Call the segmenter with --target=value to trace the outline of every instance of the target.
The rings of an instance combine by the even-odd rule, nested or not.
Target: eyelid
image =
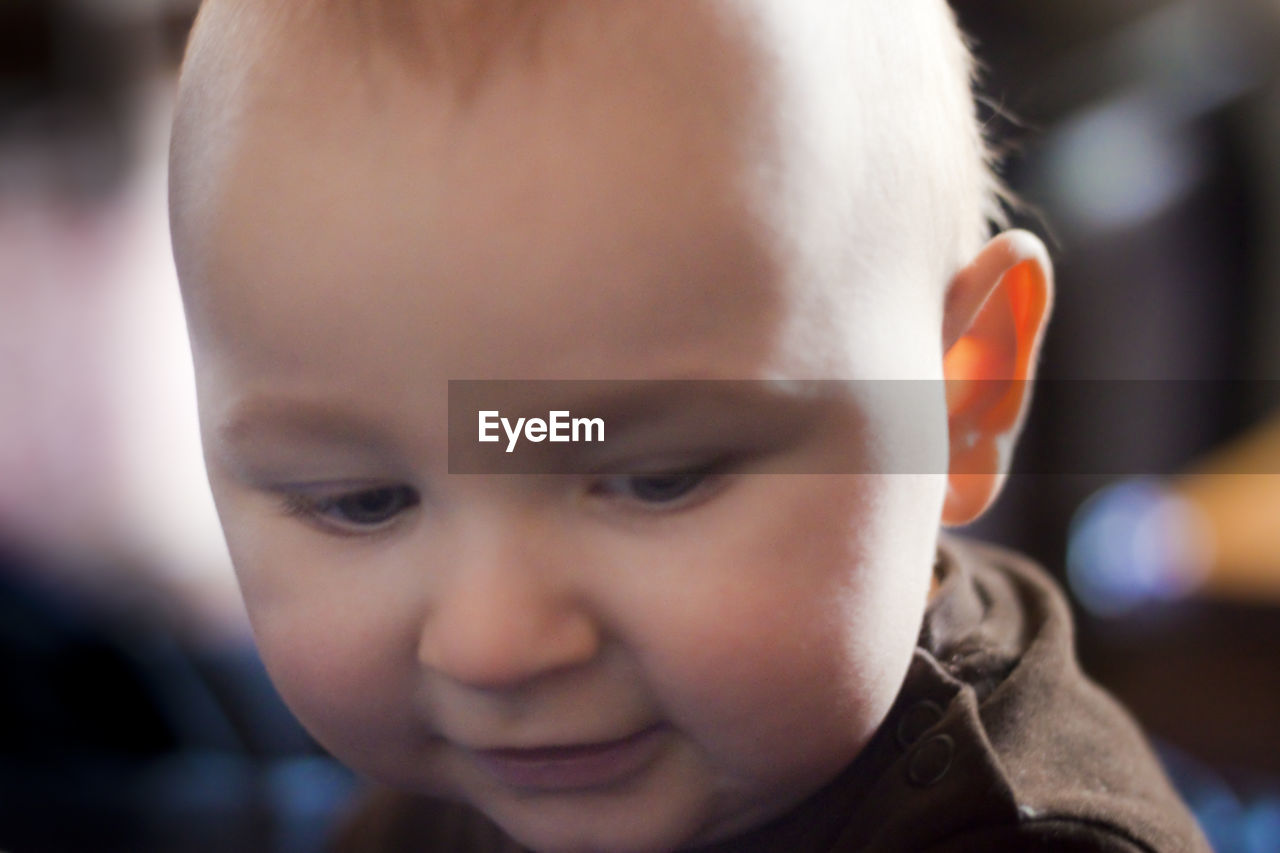
[[[719,493],[727,484],[731,471],[741,460],[731,455],[722,455],[709,461],[687,464],[643,465],[627,473],[596,476],[592,481],[591,491],[605,500],[625,504],[643,514],[659,514],[684,510],[700,504]],[[670,501],[660,502],[648,501],[614,492],[601,493],[599,487],[604,483],[648,478],[675,477],[687,475],[699,475],[700,479],[688,492]]]
[[[407,484],[390,481],[348,482],[332,482],[297,484],[282,484],[268,489],[279,501],[282,512],[286,517],[298,519],[325,533],[353,537],[368,537],[383,533],[395,527],[409,511],[420,505],[422,499],[419,490]],[[342,500],[383,490],[403,490],[411,495],[407,502],[393,511],[387,518],[368,524],[336,518],[329,514]]]
[[[727,487],[730,479],[724,475],[707,475],[686,493],[670,501],[660,502],[647,501],[631,496],[620,494],[602,494],[597,496],[602,502],[619,505],[627,512],[637,516],[660,516],[684,512],[700,506],[715,497]]]
[[[745,461],[749,454],[733,451],[695,452],[664,454],[654,454],[630,460],[622,460],[598,467],[589,474],[598,479],[613,477],[657,477],[704,472],[718,474],[733,469]]]
[[[390,487],[407,486],[409,484],[393,479],[330,479],[328,480],[313,480],[273,482],[262,486],[264,491],[280,495],[300,494],[316,498],[331,498]]]

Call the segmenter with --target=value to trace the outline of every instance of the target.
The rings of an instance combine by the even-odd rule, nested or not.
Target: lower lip
[[[618,740],[589,745],[532,749],[488,750],[472,753],[479,766],[500,782],[510,787],[534,791],[557,792],[605,788],[627,780],[646,766],[655,758],[661,745],[664,726],[654,726]]]

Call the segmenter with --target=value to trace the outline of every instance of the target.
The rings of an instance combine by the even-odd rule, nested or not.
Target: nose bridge
[[[582,665],[596,656],[600,641],[600,629],[577,589],[542,556],[553,543],[540,543],[528,531],[498,530],[486,527],[471,534],[430,599],[421,629],[418,653],[422,665],[460,684],[489,689],[516,686],[545,674]]]

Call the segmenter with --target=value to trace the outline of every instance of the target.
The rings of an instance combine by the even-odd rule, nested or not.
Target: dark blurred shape
[[[117,186],[130,166],[134,139],[134,86],[154,55],[152,34],[136,22],[110,13],[112,4],[74,2],[70,0],[8,0],[0,5],[0,147],[26,149],[21,156],[0,156],[0,193],[31,182],[56,185],[54,189],[78,195],[104,196]]]
[[[246,850],[283,853],[317,851],[355,785],[352,777],[311,742],[277,697],[251,647],[208,648],[185,642],[147,606],[107,607],[42,583],[40,578],[62,576],[33,554],[0,548],[0,732],[0,849],[36,853],[51,851],[229,853]]]

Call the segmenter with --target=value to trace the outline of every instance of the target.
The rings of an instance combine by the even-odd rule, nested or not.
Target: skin
[[[819,470],[832,460],[893,472],[902,428],[889,410],[851,392],[858,428],[823,422],[709,477],[679,477],[699,462],[660,428],[641,426],[631,464],[673,473],[674,481],[606,476],[449,476],[447,469],[447,380],[461,378],[943,378],[943,352],[969,329],[994,328],[987,351],[1011,364],[1036,348],[1047,296],[1031,320],[1009,307],[1048,291],[1039,259],[1022,280],[1006,274],[1038,250],[1009,250],[948,289],[927,277],[935,261],[904,233],[890,283],[842,264],[848,255],[882,256],[887,247],[854,230],[840,248],[807,239],[788,200],[816,198],[815,183],[769,100],[769,63],[740,31],[691,15],[679,40],[638,33],[635,64],[602,49],[530,71],[499,70],[470,101],[385,70],[376,97],[286,50],[274,61],[271,84],[249,94],[231,134],[201,162],[213,191],[186,200],[175,216],[175,242],[191,326],[210,479],[262,656],[283,696],[312,734],[349,765],[393,785],[471,802],[524,844],[543,851],[653,851],[730,837],[781,813],[822,786],[857,754],[882,721],[905,675],[927,599],[939,519],[980,513],[999,482],[900,474],[759,476],[770,471]],[[581,786],[514,784],[486,764],[482,751],[609,743],[644,732],[642,757],[604,783]],[[949,410],[941,391],[927,403],[921,439],[941,449],[968,426],[967,448],[1017,428],[1016,423]],[[731,436],[741,425],[725,419],[711,432]]]

